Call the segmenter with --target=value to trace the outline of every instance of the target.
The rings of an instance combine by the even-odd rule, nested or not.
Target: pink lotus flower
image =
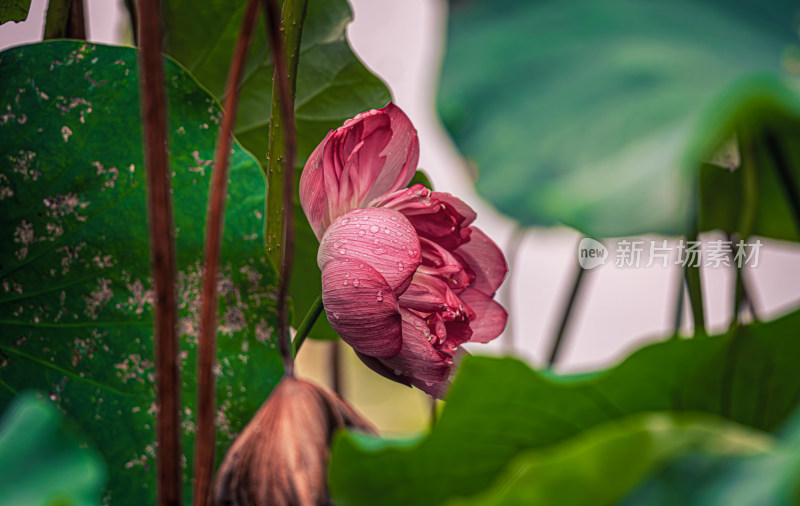
[[[391,380],[415,386],[440,399],[447,390],[461,344],[468,342],[487,342],[497,337],[505,328],[507,313],[492,297],[508,271],[502,252],[480,229],[470,226],[476,216],[472,209],[453,195],[432,191],[420,184],[406,188],[416,171],[419,154],[418,136],[408,117],[391,102],[383,108],[362,113],[330,132],[310,156],[300,179],[300,200],[306,215],[320,242],[317,261],[322,271],[323,304],[332,327],[369,367]]]

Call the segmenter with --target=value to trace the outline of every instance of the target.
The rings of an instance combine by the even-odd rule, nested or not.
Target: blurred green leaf
[[[31,387],[45,392],[81,427],[108,462],[111,504],[154,504],[154,422],[153,303],[138,81],[135,48],[56,41],[10,49],[0,54],[0,233],[7,245],[0,254],[0,407],[8,404],[17,392]],[[237,144],[233,148],[219,279],[218,392],[218,455],[222,455],[232,439],[262,403],[283,372],[273,337],[275,274],[264,254],[261,240],[264,179],[254,158]],[[191,472],[194,435],[195,371],[207,198],[220,113],[219,104],[184,70],[168,59],[166,63],[173,198],[175,208],[177,283],[184,410],[184,447],[187,458],[187,473]]]
[[[797,74],[800,63],[797,29],[798,3],[791,1],[736,0],[732,2],[688,0],[669,2],[614,0],[599,3],[591,0],[491,1],[452,2],[447,49],[439,94],[440,114],[461,152],[479,168],[478,192],[522,225],[569,225],[590,236],[621,236],[650,232],[677,234],[686,233],[699,163],[709,158],[722,141],[742,127],[757,127],[778,118],[796,131],[800,118]],[[797,137],[781,129],[776,133],[785,144]],[[790,159],[795,173],[800,175],[800,156]],[[722,205],[736,205],[728,195],[715,194],[716,200],[730,200]]]
[[[791,506],[800,504],[800,411],[797,411],[783,429],[778,433],[779,443],[767,454],[745,457],[719,456],[703,454],[690,455],[674,462],[645,482],[621,502],[620,505],[661,504],[679,504],[687,506],[726,506],[734,504],[738,506]]]
[[[393,447],[390,441],[377,449],[350,435],[341,436],[334,445],[330,475],[333,496],[341,506],[369,505],[379,496],[383,505],[437,505],[454,496],[466,497],[483,491],[495,481],[511,460],[527,451],[559,443],[603,423],[638,413],[654,411],[686,411],[712,414],[757,429],[773,431],[797,408],[800,379],[796,372],[796,357],[800,355],[800,340],[796,339],[800,322],[800,311],[771,322],[739,327],[733,333],[715,337],[697,336],[693,339],[672,339],[641,348],[612,369],[599,374],[561,377],[532,371],[522,362],[509,358],[465,357],[455,379],[439,422],[428,437],[417,446]]]
[[[303,167],[307,158],[329,130],[341,126],[345,120],[365,110],[383,106],[391,99],[385,85],[365,68],[353,53],[346,39],[346,26],[352,19],[352,12],[346,0],[310,0],[303,30],[297,82],[296,103],[296,121],[298,140],[298,170]],[[164,18],[166,33],[165,50],[187,67],[220,100],[224,95],[225,81],[246,2],[222,0],[174,0],[164,4]],[[264,21],[260,19],[251,48],[240,94],[240,104],[235,133],[244,146],[257,156],[263,166],[266,162],[273,71]],[[318,243],[298,203],[295,210],[296,244],[290,291],[294,306],[293,326],[299,324],[321,291],[321,274],[316,262]],[[320,318],[312,329],[311,337],[332,339],[338,337],[325,318]]]
[[[410,187],[416,184],[421,184],[425,185],[428,189],[433,189],[433,186],[428,176],[425,172],[421,170],[417,170],[409,184]]]
[[[3,0],[0,4],[0,25],[10,21],[18,22],[26,20],[28,16],[31,2],[31,0]]]
[[[560,506],[598,504],[614,504],[648,475],[671,460],[691,452],[701,452],[705,455],[750,455],[762,453],[770,446],[771,438],[760,432],[745,429],[735,424],[723,422],[714,416],[684,415],[665,413],[635,415],[592,428],[562,443],[528,452],[513,460],[497,481],[486,491],[472,498],[448,502],[451,506],[482,505],[496,506],[505,505],[549,506],[555,502]]]
[[[85,447],[62,423],[63,416],[51,403],[41,399],[34,393],[28,392],[19,396],[6,410],[0,426],[0,506],[41,505],[63,506],[72,505],[100,505],[101,495],[106,478],[105,466],[95,452]]]
[[[740,131],[739,140],[741,155],[741,165],[732,170],[712,164],[701,164],[699,176],[699,224],[701,230],[717,229],[736,234],[741,238],[755,235],[785,240],[800,240],[798,233],[800,226],[789,204],[790,200],[787,190],[793,189],[795,195],[800,195],[800,145],[797,141],[800,137],[800,122],[784,116],[776,111],[770,117],[757,124],[751,124],[749,130]],[[781,157],[791,175],[788,184],[779,178],[775,155],[768,138],[769,134],[773,136]]]

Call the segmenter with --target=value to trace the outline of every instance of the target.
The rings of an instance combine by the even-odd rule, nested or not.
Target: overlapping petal
[[[360,265],[367,264],[382,276],[395,293],[402,293],[407,287],[421,260],[421,249],[417,234],[407,219],[397,211],[381,208],[355,209],[340,217],[329,227],[322,239],[318,253],[318,265],[322,268],[332,259],[348,259]]]
[[[454,250],[454,254],[462,260],[473,279],[470,287],[480,291],[489,296],[493,295],[505,279],[508,269],[503,253],[492,240],[487,237],[478,227],[471,227],[470,239]]]
[[[326,228],[338,217],[354,209],[364,207],[371,200],[388,192],[393,192],[407,185],[416,171],[419,155],[419,144],[416,131],[407,116],[393,104],[389,103],[383,108],[365,112],[347,121],[342,127],[330,132],[309,158],[300,180],[300,198],[301,204],[318,238],[322,237]]]
[[[322,269],[323,302],[326,314],[332,327],[343,340],[357,351],[370,356],[382,358],[396,355],[401,351],[403,344],[403,326],[398,304],[391,287],[379,273],[369,265],[344,259],[332,259],[326,263]]]
[[[473,318],[470,322],[470,327],[472,334],[469,341],[485,343],[494,339],[501,334],[505,327],[507,322],[507,313],[503,307],[492,298],[486,295],[480,291],[472,288],[468,288],[459,294],[460,299],[467,305],[474,314]]]

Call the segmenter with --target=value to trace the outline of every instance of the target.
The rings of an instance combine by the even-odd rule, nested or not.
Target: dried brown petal
[[[327,488],[327,469],[331,437],[337,428],[349,427],[375,434],[374,427],[350,405],[334,394],[309,382],[285,376],[230,448],[218,472],[214,493],[214,505],[222,506],[314,506],[331,504]]]

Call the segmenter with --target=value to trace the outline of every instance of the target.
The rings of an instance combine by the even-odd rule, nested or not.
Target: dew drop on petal
[[[370,232],[375,233],[377,233],[379,231],[379,227],[375,225],[371,225],[373,226],[370,226]]]
[[[383,300],[383,296],[382,291],[378,291],[377,293],[377,297],[376,298],[377,302],[382,302]]]
[[[359,230],[358,233],[359,236],[361,236],[365,235],[365,231],[363,230]]]
[[[339,315],[338,312],[333,312],[333,314],[334,318],[338,320],[339,319]]]
[[[398,262],[397,265],[398,271],[402,271],[404,268],[404,264],[402,262]]]
[[[433,386],[433,382],[426,381],[426,383],[425,381],[426,386],[430,387]]]
[[[347,286],[349,282],[349,280],[345,279],[343,283],[344,286]]]
[[[343,248],[339,250],[339,253],[343,255],[344,254],[346,253],[346,250]]]
[[[355,278],[353,281],[353,285],[354,287],[358,287],[360,284],[360,282],[358,278]]]
[[[381,255],[386,253],[386,249],[382,248],[377,248],[373,250],[373,253],[377,255]]]

